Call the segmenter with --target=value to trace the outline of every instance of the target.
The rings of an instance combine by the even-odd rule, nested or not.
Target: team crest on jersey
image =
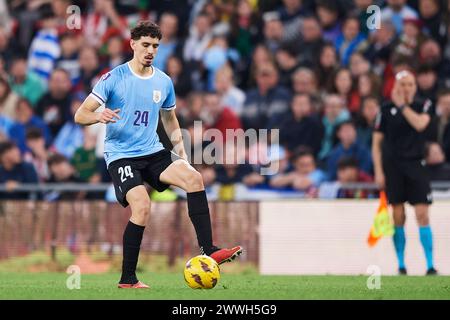
[[[155,103],[159,103],[161,100],[161,91],[159,90],[154,90],[153,93],[153,100]]]

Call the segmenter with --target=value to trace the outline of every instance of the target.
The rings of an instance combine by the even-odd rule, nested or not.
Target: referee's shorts
[[[412,205],[421,204],[432,204],[432,199],[429,173],[424,160],[410,160],[386,159],[383,159],[383,168],[385,176],[386,192],[390,204],[398,204],[408,202]]]

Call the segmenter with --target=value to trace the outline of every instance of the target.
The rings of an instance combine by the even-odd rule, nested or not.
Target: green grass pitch
[[[366,285],[367,277],[363,276],[262,276],[255,274],[244,275],[224,274],[215,288],[210,290],[194,290],[187,287],[181,274],[167,273],[146,273],[140,275],[141,280],[150,285],[151,290],[140,290],[118,289],[116,285],[119,275],[115,273],[81,275],[81,289],[68,290],[65,283],[69,275],[64,273],[20,273],[0,272],[0,299],[153,299],[177,300],[190,299],[225,299],[229,300],[238,299],[280,299],[284,300],[293,299],[450,299],[450,277],[439,276],[429,277],[396,276],[392,277],[386,276],[381,278],[381,290],[369,290]]]

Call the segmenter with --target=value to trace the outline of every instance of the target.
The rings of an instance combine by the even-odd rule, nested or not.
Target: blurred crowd
[[[375,119],[383,103],[389,99],[396,72],[410,69],[417,77],[417,99],[431,99],[435,116],[427,133],[430,141],[424,154],[433,180],[450,180],[450,170],[446,159],[450,159],[450,2],[443,0],[208,0],[167,0],[163,1],[119,0],[72,1],[68,0],[0,0],[0,181],[12,191],[18,183],[73,182],[110,182],[103,157],[104,125],[81,127],[73,122],[73,115],[101,75],[131,58],[129,29],[141,20],[150,19],[159,23],[163,35],[154,65],[168,74],[174,83],[177,99],[177,113],[182,127],[192,134],[185,146],[191,150],[204,150],[208,146],[195,123],[201,122],[200,129],[219,129],[227,146],[226,129],[279,129],[278,143],[258,141],[244,147],[244,164],[195,164],[204,177],[206,186],[239,184],[256,189],[300,192],[311,198],[331,190],[334,197],[366,198],[372,195],[364,190],[340,190],[337,185],[355,182],[372,182],[371,136]],[[267,161],[278,169],[268,175],[260,173]],[[382,10],[375,16],[366,9],[374,3]],[[161,127],[160,139],[169,144]]]

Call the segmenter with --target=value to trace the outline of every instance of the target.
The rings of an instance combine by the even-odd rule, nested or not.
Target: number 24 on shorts
[[[131,166],[127,166],[123,167],[119,167],[118,170],[119,175],[120,173],[121,181],[122,183],[127,180],[128,177],[133,178],[134,176],[134,175],[131,169]]]

